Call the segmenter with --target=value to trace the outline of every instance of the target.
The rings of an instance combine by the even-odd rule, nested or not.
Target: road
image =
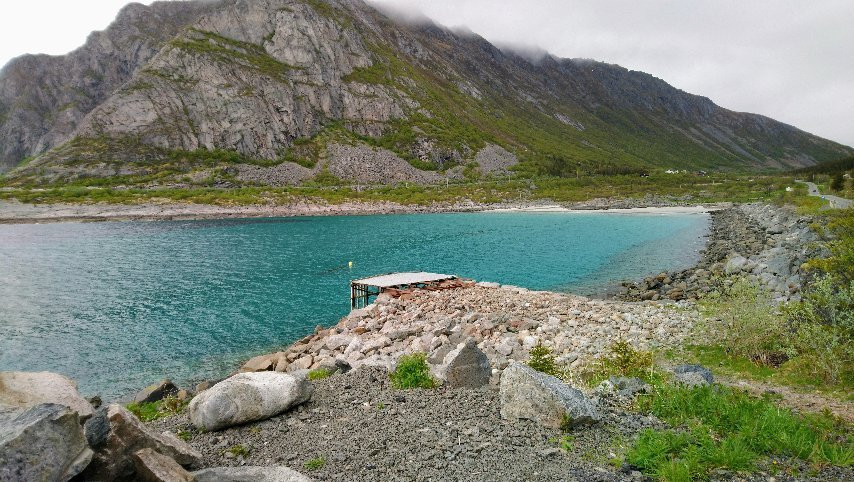
[[[796,182],[802,183],[807,185],[810,196],[819,196],[829,201],[830,207],[835,208],[846,208],[854,206],[854,201],[844,198],[832,195],[822,195],[819,191],[817,185],[811,182],[796,180]]]

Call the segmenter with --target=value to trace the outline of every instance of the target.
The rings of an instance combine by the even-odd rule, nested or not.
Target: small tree
[[[845,184],[845,182],[842,171],[840,171],[835,174],[833,178],[830,186],[832,190],[837,191],[843,191]]]

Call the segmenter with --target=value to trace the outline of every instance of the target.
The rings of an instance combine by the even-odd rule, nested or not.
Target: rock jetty
[[[692,268],[676,272],[663,272],[656,276],[650,276],[641,281],[624,283],[616,298],[629,301],[671,299],[676,300],[701,298],[716,288],[717,280],[724,276],[744,276],[757,282],[766,287],[777,301],[799,300],[803,281],[801,267],[807,260],[822,254],[822,239],[811,227],[812,217],[800,215],[790,206],[781,207],[758,203],[753,203],[711,212],[711,223],[708,243],[702,254],[700,261]]]
[[[281,351],[253,358],[242,367],[242,371],[271,370],[286,372],[332,366],[338,359],[354,367],[365,365],[392,367],[402,354],[427,353],[431,365],[442,365],[447,354],[471,338],[488,359],[495,375],[512,361],[527,361],[531,347],[541,344],[553,350],[558,362],[576,368],[600,355],[615,341],[623,339],[641,348],[676,346],[689,335],[698,315],[694,311],[677,309],[687,302],[631,303],[597,300],[574,295],[525,289],[493,283],[481,283],[470,287],[443,291],[418,291],[395,298],[381,294],[373,305],[352,312],[331,328],[318,327],[315,332]]]

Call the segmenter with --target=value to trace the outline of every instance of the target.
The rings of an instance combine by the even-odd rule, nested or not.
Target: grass
[[[390,375],[392,384],[395,388],[402,389],[423,388],[428,389],[436,387],[436,380],[430,375],[428,366],[426,360],[426,355],[422,353],[401,356],[395,369]]]
[[[311,471],[318,470],[324,467],[326,463],[325,458],[321,456],[307,460],[304,464],[304,469]]]
[[[227,448],[227,452],[233,455],[238,457],[247,458],[250,454],[250,449],[243,445],[239,444]]]
[[[807,371],[796,361],[787,361],[776,367],[759,364],[749,358],[729,354],[724,347],[713,345],[690,345],[677,352],[672,350],[666,354],[667,358],[676,359],[689,363],[694,363],[713,368],[717,374],[771,384],[785,386],[801,392],[818,392],[836,399],[854,401],[854,396],[850,391],[849,387],[837,384],[828,384]]]
[[[428,205],[436,203],[451,203],[468,200],[481,203],[495,203],[509,200],[567,202],[577,202],[602,197],[639,198],[648,194],[678,198],[690,196],[691,202],[750,201],[783,202],[803,197],[784,190],[792,181],[783,177],[755,177],[721,175],[712,177],[681,175],[653,174],[648,177],[624,176],[589,176],[573,179],[546,177],[527,179],[506,179],[431,185],[370,186],[357,189],[336,179],[327,178],[315,179],[314,185],[280,188],[245,186],[231,188],[197,187],[176,188],[157,186],[170,182],[179,182],[192,168],[175,160],[166,171],[142,175],[111,178],[85,178],[48,184],[38,184],[32,179],[13,178],[0,183],[8,188],[0,192],[0,199],[14,199],[29,203],[106,203],[129,204],[165,201],[226,205],[283,204],[298,201],[318,201],[335,204],[351,201],[373,202],[386,201],[410,205]],[[230,165],[231,160],[215,161],[211,156],[202,159],[205,168]]]
[[[139,403],[133,402],[126,405],[127,409],[143,422],[148,422],[178,414],[182,412],[189,403],[189,400],[180,400],[175,397],[167,397],[162,400],[154,402],[149,402]]]
[[[678,429],[644,430],[626,455],[626,462],[641,469],[646,474],[661,480],[686,481],[707,478],[711,472],[717,469],[745,472],[756,471],[758,460],[773,455],[800,459],[817,466],[827,465],[850,466],[854,463],[854,447],[847,437],[847,429],[842,423],[827,416],[801,416],[776,406],[770,401],[751,397],[733,389],[716,386],[693,388],[659,385],[651,395],[642,395],[638,401],[640,409],[651,413]]]
[[[332,375],[332,371],[327,368],[322,367],[309,371],[307,378],[312,381],[324,379],[329,377]]]

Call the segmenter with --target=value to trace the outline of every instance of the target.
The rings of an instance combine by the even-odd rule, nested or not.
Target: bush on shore
[[[390,375],[393,387],[400,389],[421,388],[433,388],[437,385],[435,379],[430,375],[428,365],[426,361],[426,355],[422,353],[416,353],[414,354],[401,356],[395,369]]]

